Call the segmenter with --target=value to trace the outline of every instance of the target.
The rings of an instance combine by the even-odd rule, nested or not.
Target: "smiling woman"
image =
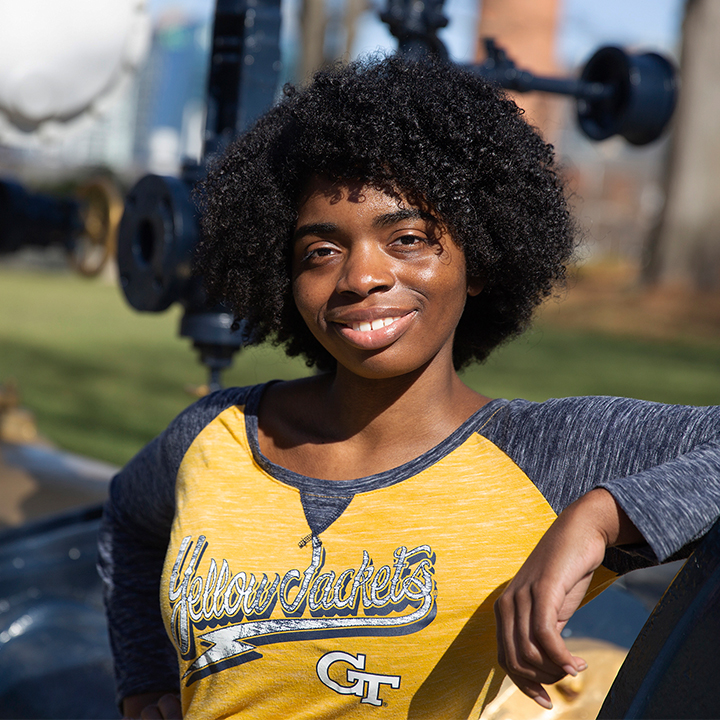
[[[468,294],[477,295],[480,288],[468,286],[463,253],[447,232],[440,233],[438,221],[429,214],[410,207],[404,198],[350,182],[343,186],[325,179],[314,178],[299,209],[294,241],[292,273],[293,298],[298,311],[318,342],[345,368],[353,364],[356,373],[375,376],[404,374],[433,361],[450,368],[455,329],[462,314]],[[354,361],[347,355],[350,349],[357,350]],[[396,365],[382,366],[394,360]]]
[[[720,409],[655,405],[621,398],[569,398],[539,403],[490,399],[464,385],[456,371],[525,329],[536,307],[562,277],[573,242],[572,227],[550,147],[525,123],[516,105],[483,81],[449,65],[411,62],[395,57],[323,71],[305,91],[287,90],[284,99],[231,147],[203,184],[204,236],[196,262],[211,296],[251,322],[256,340],[273,340],[320,371],[309,378],[217,392],[190,407],[114,479],[101,533],[101,561],[121,705],[129,716],[205,718],[476,718],[499,689],[504,673],[544,708],[551,702],[544,686],[587,666],[570,652],[559,634],[577,606],[621,572],[682,553],[720,516]]]

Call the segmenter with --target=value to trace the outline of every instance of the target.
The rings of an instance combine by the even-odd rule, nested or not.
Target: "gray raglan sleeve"
[[[108,500],[105,506],[99,537],[99,570],[103,583],[110,642],[114,660],[118,703],[129,695],[154,691],[177,691],[179,683],[176,653],[165,631],[160,610],[160,580],[175,510],[175,480],[179,466],[189,446],[204,427],[228,406],[244,402],[244,390],[232,389],[208,396],[182,412],[164,432],[138,453],[112,481]]]
[[[592,488],[603,487],[609,491],[643,535],[649,546],[636,551],[657,563],[689,552],[692,543],[705,534],[720,515],[720,407],[673,406],[622,398],[589,397],[560,399],[537,403],[518,400],[508,403],[497,415],[487,435],[525,471],[557,513]],[[635,552],[608,552],[607,562],[620,572],[645,563],[640,558],[628,559]]]

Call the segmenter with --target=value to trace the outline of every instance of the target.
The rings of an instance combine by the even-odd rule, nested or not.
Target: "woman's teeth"
[[[388,318],[377,319],[370,322],[364,322],[352,323],[352,329],[355,331],[366,332],[379,329],[390,325],[397,321],[400,317],[386,317]]]

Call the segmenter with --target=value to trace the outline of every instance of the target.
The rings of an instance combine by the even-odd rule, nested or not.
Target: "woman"
[[[720,514],[720,410],[666,406],[616,398],[573,398],[537,403],[488,399],[463,384],[456,371],[525,329],[536,306],[563,277],[574,234],[550,147],[524,122],[519,109],[496,89],[457,68],[391,58],[320,72],[306,91],[286,90],[285,99],[233,145],[203,185],[204,239],[196,261],[209,293],[251,323],[257,340],[273,339],[320,371],[306,379],[217,392],[189,408],[129,464],[113,483],[101,538],[101,558],[120,699],[128,716],[173,717],[181,710],[188,717],[317,718],[331,717],[474,718],[497,691],[505,670],[527,695],[549,708],[545,684],[584,670],[585,662],[567,651],[559,632],[580,602],[622,572],[686,552]]]

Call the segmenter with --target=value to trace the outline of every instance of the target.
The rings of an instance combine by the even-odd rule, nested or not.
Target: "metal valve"
[[[231,140],[272,104],[280,72],[280,0],[217,0],[213,28],[213,41],[207,97],[207,116],[203,163],[186,163],[180,179],[150,175],[144,177],[129,191],[118,238],[118,263],[121,286],[128,301],[136,310],[158,312],[177,302],[185,307],[179,334],[191,339],[209,373],[209,390],[220,389],[220,372],[231,364],[233,355],[250,339],[243,322],[234,330],[234,317],[226,308],[208,305],[199,280],[191,275],[192,254],[200,235],[198,216],[191,194],[193,185],[203,177],[205,159],[223,150]]]
[[[655,53],[630,54],[620,48],[609,46],[597,50],[586,64],[580,76],[581,82],[592,85],[599,85],[608,90],[605,94],[594,97],[578,97],[577,114],[580,127],[587,136],[595,140],[603,140],[618,133],[633,145],[643,145],[655,140],[660,136],[673,114],[677,95],[677,79],[674,66],[664,57]]]
[[[502,48],[490,38],[485,40],[487,58],[482,64],[468,67],[471,71],[507,89],[520,93],[534,91],[573,96],[577,101],[577,115],[580,128],[585,135],[597,141],[619,134],[632,144],[643,145],[656,140],[668,124],[674,110],[677,94],[677,73],[671,62],[657,53],[643,53],[631,54],[620,48],[611,46],[600,48],[590,58],[578,78],[560,78],[536,76],[526,70],[518,69]]]

